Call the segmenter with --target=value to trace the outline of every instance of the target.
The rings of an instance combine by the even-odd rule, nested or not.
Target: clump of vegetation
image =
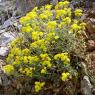
[[[59,2],[53,9],[52,5],[47,5],[43,6],[40,8],[35,7],[32,11],[28,13],[23,17],[19,20],[22,25],[23,26],[21,30],[22,31],[19,36],[16,40],[12,42],[9,55],[8,54],[7,61],[8,65],[4,66],[3,68],[8,75],[15,76],[26,76],[35,79],[34,84],[34,86],[35,92],[39,92],[41,89],[45,89],[45,85],[46,86],[49,80],[53,86],[54,87],[58,87],[60,86],[62,82],[68,82],[68,81],[73,79],[78,76],[78,73],[76,69],[72,64],[75,64],[79,63],[79,60],[76,60],[75,63],[72,62],[71,54],[72,52],[77,56],[83,57],[82,56],[84,52],[84,47],[85,45],[84,40],[82,35],[84,32],[85,26],[86,24],[80,20],[80,18],[82,15],[82,10],[78,9],[77,8],[73,14],[71,7],[70,9],[69,4],[71,2],[65,1],[63,2]],[[72,14],[75,15],[75,18],[72,18]]]

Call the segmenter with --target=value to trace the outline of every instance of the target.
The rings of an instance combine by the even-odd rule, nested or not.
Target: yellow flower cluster
[[[51,33],[48,33],[46,39],[48,42],[54,40],[54,39],[58,39],[60,37],[56,36],[57,35],[53,32],[49,32]]]
[[[45,4],[45,9],[47,10],[51,10],[52,6],[52,5],[47,4],[46,6]]]
[[[47,72],[47,70],[45,66],[41,71],[42,74],[46,74]]]
[[[68,7],[68,6],[70,2],[69,1],[65,1],[63,2],[59,2],[55,7],[55,9],[59,9]]]
[[[82,16],[82,10],[80,9],[76,9],[75,12],[75,16],[80,17]]]
[[[52,29],[54,29],[57,25],[56,21],[51,21],[49,22],[48,23],[47,28]]]
[[[67,18],[64,18],[62,22],[57,26],[62,29],[63,28],[67,25],[69,25],[71,22],[71,18],[69,17],[65,17]]]
[[[26,48],[22,50],[22,55],[29,55],[30,52],[28,48]]]
[[[81,29],[81,27],[77,24],[75,23],[71,25],[71,31],[77,31]]]
[[[46,46],[45,41],[44,39],[40,39],[42,40],[38,40],[30,44],[31,48],[34,49],[40,48],[42,50],[46,52],[47,50]]]
[[[42,66],[48,66],[46,67],[50,68],[52,67],[52,63],[49,61],[43,61],[42,64]]]
[[[5,65],[7,66],[3,66],[3,70],[8,74],[11,75],[9,74],[13,74],[14,70],[14,67],[11,65]]]
[[[61,77],[60,75],[62,81],[67,81],[70,75],[70,74],[66,67],[67,67],[67,65],[72,67],[70,64],[70,58],[69,54],[72,47],[73,42],[71,40],[67,42],[67,38],[69,39],[70,38],[71,39],[71,37],[76,37],[80,36],[75,34],[79,33],[79,31],[83,32],[86,24],[81,21],[79,21],[79,18],[82,14],[82,10],[79,9],[75,10],[75,16],[78,18],[72,19],[72,10],[73,9],[69,8],[69,2],[66,0],[64,2],[60,2],[54,7],[51,5],[47,5],[43,6],[40,8],[36,7],[31,11],[24,16],[25,17],[20,18],[20,22],[22,25],[21,33],[18,35],[20,35],[18,39],[12,42],[12,43],[9,55],[8,54],[7,62],[11,64],[12,65],[7,65],[3,67],[6,73],[9,74],[14,72],[14,75],[16,71],[16,73],[20,73],[20,75],[24,75],[29,77],[38,78],[38,77],[43,79],[40,80],[42,81],[48,76],[53,79],[54,82],[55,80],[52,74],[54,73],[54,74],[58,71],[63,72],[62,74]],[[35,91],[38,92],[40,91],[45,84],[45,82],[35,82]],[[66,49],[65,46],[66,44],[66,48],[68,46],[71,46]],[[67,37],[70,35],[70,37],[69,38]],[[63,71],[63,67],[64,67],[64,71]],[[70,33],[71,33],[73,34],[71,35]],[[64,72],[66,72],[67,70],[67,73]],[[36,79],[39,80],[41,79]],[[68,54],[67,52],[68,50]]]
[[[22,29],[22,32],[31,32],[33,30],[31,26],[27,25],[28,26],[22,27],[21,31]]]
[[[37,56],[23,56],[21,61],[24,61],[22,62],[32,64],[39,61],[39,57]],[[19,58],[20,58],[20,57],[19,56]],[[17,61],[17,60],[16,59],[16,61]]]
[[[81,31],[85,30],[86,23],[83,22],[79,24],[78,23],[77,19],[76,21],[75,19],[74,24],[71,25],[70,33],[71,32],[75,33],[73,32],[77,33],[81,33]]]
[[[67,17],[63,19],[63,22],[67,25],[69,25],[71,22],[71,18],[69,17]]]
[[[65,10],[56,10],[56,18],[58,19],[66,17],[67,13]]]
[[[32,72],[33,68],[29,68],[25,67],[27,68],[21,68],[19,69],[20,73],[22,73],[26,75],[27,76],[32,77],[33,72],[32,74]]]
[[[39,81],[35,82],[35,92],[39,92],[44,86],[45,84],[45,82],[37,82]]]
[[[44,19],[47,20],[53,16],[53,15],[52,11],[48,10],[44,10],[39,16],[40,19]]]
[[[29,63],[32,64],[39,61],[39,57],[37,56],[28,56]]]
[[[54,57],[55,60],[59,60],[63,61],[64,64],[68,64],[70,61],[69,56],[68,58],[68,53],[63,53],[59,54],[56,54]]]
[[[43,32],[32,32],[32,39],[34,40],[38,40],[43,36]]]
[[[71,75],[67,72],[65,72],[67,73],[63,72],[61,77],[62,81],[65,81],[69,79],[67,78]]]
[[[41,59],[44,61],[45,60],[50,61],[52,59],[47,55],[49,54],[40,54]]]
[[[37,13],[33,11],[31,12],[30,12],[25,16],[20,19],[20,23],[23,24],[27,23],[26,22],[31,20],[32,19],[38,18],[37,17]]]

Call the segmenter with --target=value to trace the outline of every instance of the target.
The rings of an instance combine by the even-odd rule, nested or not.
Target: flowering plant
[[[43,6],[40,8],[35,7],[31,12],[27,13],[24,17],[20,18],[20,22],[22,25],[23,26],[21,30],[20,37],[14,41],[13,41],[11,45],[10,52],[7,58],[7,63],[10,64],[3,67],[3,68],[7,74],[13,75],[16,76],[25,76],[33,78],[39,81],[35,81],[35,86],[34,88],[36,92],[38,92],[47,84],[45,83],[48,79],[49,80],[52,82],[53,86],[55,86],[57,87],[61,85],[60,83],[62,82],[66,82],[72,79],[74,77],[72,76],[77,76],[77,71],[72,65],[71,52],[73,52],[77,55],[82,53],[80,52],[85,50],[83,48],[85,44],[82,35],[85,28],[85,23],[83,23],[80,19],[80,18],[82,15],[82,10],[79,9],[75,10],[75,18],[72,19],[72,10],[73,9],[69,8],[69,2],[67,1],[64,2],[60,2],[56,5],[54,9],[53,9],[52,5],[47,5]]]

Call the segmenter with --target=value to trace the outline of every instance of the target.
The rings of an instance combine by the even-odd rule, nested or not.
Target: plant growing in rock
[[[72,9],[67,6],[69,6],[69,2],[67,1],[63,1],[65,2],[60,2],[54,7],[56,8],[52,8],[52,5],[47,5],[43,6],[40,8],[35,7],[32,11],[28,13],[23,17],[19,20],[22,25],[23,26],[21,30],[22,31],[19,37],[19,38],[12,42],[9,55],[8,54],[7,61],[8,65],[4,66],[3,68],[8,75],[17,76],[27,76],[27,78],[30,77],[33,79],[35,79],[34,82],[35,87],[34,85],[35,92],[39,92],[42,88],[44,92],[45,88],[49,81],[55,88],[60,87],[61,83],[64,83],[69,81],[70,80],[74,79],[75,76],[76,78],[78,74],[76,68],[73,67],[72,59],[71,58],[71,54],[72,52],[77,56],[83,57],[82,56],[84,52],[84,47],[85,45],[84,40],[82,35],[84,31],[85,27],[85,23],[80,20],[80,18],[82,15],[82,10],[78,9],[75,10],[75,18],[72,19]],[[80,60],[78,60],[74,62],[77,64]]]

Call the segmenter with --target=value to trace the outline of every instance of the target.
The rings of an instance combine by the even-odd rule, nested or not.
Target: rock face
[[[9,49],[9,46],[10,42],[16,38],[18,34],[18,31],[21,27],[22,26],[18,24],[18,20],[12,17],[12,18],[9,19],[5,21],[3,25],[1,26],[0,33],[0,56],[1,56],[5,57],[8,53]],[[17,29],[18,29],[18,30],[17,31]]]
[[[92,95],[92,86],[89,80],[89,77],[88,76],[84,76],[82,81],[81,82],[81,89],[82,95]]]
[[[50,3],[51,0],[16,0],[16,6],[19,12],[20,10],[21,13],[25,13],[29,11],[36,6],[40,6]]]
[[[0,3],[0,25],[4,23],[4,21],[11,17],[12,16],[15,9],[15,5],[14,0],[1,0]]]
[[[91,61],[91,62],[88,63],[88,69],[92,74],[93,75],[95,76],[95,6],[92,10],[91,8],[90,11],[89,10],[85,19],[87,20],[85,20],[87,24],[86,30],[87,36],[88,34],[87,47],[87,52],[89,53],[89,57]]]

